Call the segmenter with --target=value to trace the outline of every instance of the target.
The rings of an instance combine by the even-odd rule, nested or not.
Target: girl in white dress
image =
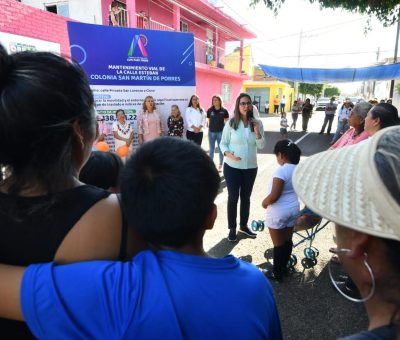
[[[265,224],[269,229],[270,236],[274,245],[273,258],[273,270],[267,270],[265,273],[268,278],[280,281],[282,280],[282,275],[286,270],[286,266],[290,258],[293,246],[292,238],[293,232],[293,228],[299,215],[299,203],[298,198],[292,186],[292,176],[295,169],[300,160],[301,151],[297,145],[290,140],[283,140],[276,143],[274,150],[278,163],[280,166],[273,174],[270,182],[268,186],[268,194],[262,202],[262,206],[266,209],[266,215]]]

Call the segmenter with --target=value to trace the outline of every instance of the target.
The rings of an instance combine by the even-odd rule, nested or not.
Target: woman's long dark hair
[[[240,93],[235,102],[234,114],[233,118],[231,118],[229,123],[231,127],[235,130],[237,130],[241,119],[241,117],[239,109],[240,102],[242,98],[248,98],[250,103],[252,102],[251,99],[250,95],[249,95],[246,93]],[[254,129],[253,124],[249,124],[251,132],[254,132]]]
[[[85,74],[79,65],[47,52],[23,52],[9,55],[0,44],[0,166],[7,168],[7,177],[0,182],[0,186],[5,186],[8,193],[17,194],[28,188],[38,188],[50,194],[64,189],[66,183],[76,174],[76,159],[72,151],[86,141],[94,138],[95,130],[94,100]],[[74,129],[74,125],[78,125],[82,133],[83,140],[79,141]]]
[[[191,96],[188,104],[188,107],[193,107],[192,103],[192,99],[195,97],[199,98],[198,99],[198,107],[201,113],[202,112],[204,111],[202,107],[201,106],[199,97],[195,94]]]

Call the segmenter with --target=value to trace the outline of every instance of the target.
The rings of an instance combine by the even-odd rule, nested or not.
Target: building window
[[[188,23],[183,21],[180,21],[180,31],[183,32],[189,32],[189,30]]]
[[[224,103],[226,103],[231,102],[232,94],[232,84],[228,83],[222,83],[221,93],[222,95],[222,99]]]
[[[60,3],[56,4],[52,4],[46,5],[45,6],[46,11],[60,15],[60,16],[69,17],[69,7],[68,3]]]

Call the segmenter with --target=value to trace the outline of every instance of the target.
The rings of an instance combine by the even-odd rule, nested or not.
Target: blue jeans
[[[342,122],[344,121],[338,121],[337,129],[331,142],[331,143],[335,143],[341,136],[341,135],[349,129],[348,121]]]
[[[211,159],[213,160],[214,158],[215,147],[215,143],[216,141],[218,146],[219,152],[219,165],[222,165],[223,161],[223,155],[220,149],[220,144],[222,136],[222,131],[220,132],[213,132],[209,131],[208,133],[209,145],[209,154]]]
[[[228,228],[236,230],[237,206],[240,195],[240,227],[246,227],[248,222],[250,209],[250,198],[256,177],[257,173],[257,168],[245,169],[238,169],[231,167],[225,163],[224,166],[224,176],[226,181],[228,192],[228,207],[227,211],[228,219]]]

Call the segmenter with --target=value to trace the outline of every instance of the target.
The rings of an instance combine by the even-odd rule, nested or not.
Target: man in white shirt
[[[326,105],[325,113],[325,117],[324,122],[321,128],[321,130],[319,134],[323,134],[325,130],[326,125],[328,124],[327,133],[329,136],[331,130],[332,124],[337,107],[337,105],[338,104],[334,103],[335,99],[335,97],[333,97],[330,99],[330,103]]]
[[[339,139],[341,135],[349,129],[349,126],[348,121],[352,108],[352,104],[350,100],[346,100],[343,105],[339,112],[338,117],[338,122],[337,129],[331,142],[330,141],[330,145],[332,145]]]

